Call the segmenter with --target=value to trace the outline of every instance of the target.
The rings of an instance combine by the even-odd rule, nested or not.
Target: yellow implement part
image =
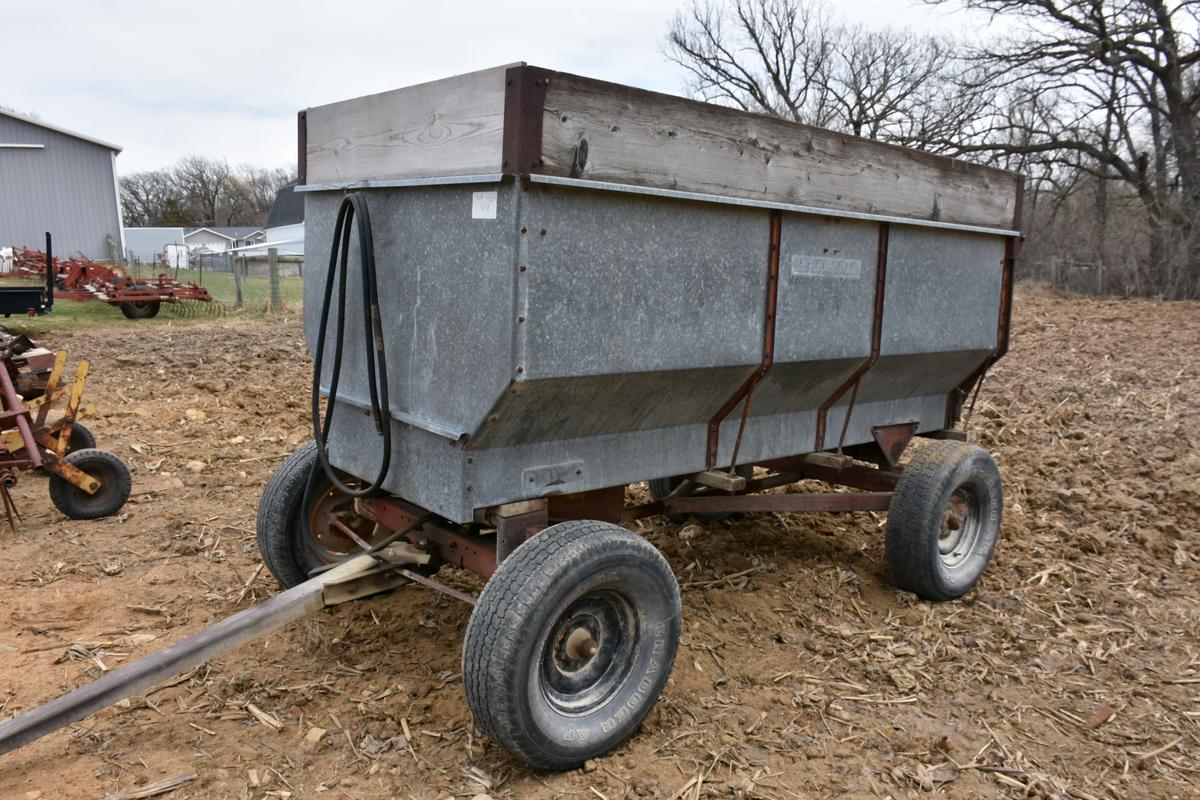
[[[54,451],[55,439],[46,429],[39,429],[34,435],[40,445],[48,451],[44,456],[43,468],[50,473],[56,475],[89,494],[95,494],[101,487],[101,483],[59,457]]]
[[[57,352],[54,365],[42,396],[33,402],[26,405],[32,410],[35,406],[39,406],[36,421],[39,425],[44,424],[51,405],[56,397],[58,386],[64,370],[68,354],[65,349]]]
[[[0,446],[9,452],[15,453],[24,449],[24,443],[19,431],[14,429],[4,432],[0,437]]]
[[[90,366],[89,362],[85,359],[80,361],[68,403],[63,418],[65,422],[58,435],[55,451],[58,456],[65,456],[69,442],[75,417],[81,401],[88,371]]]
[[[24,449],[24,442],[18,430],[11,429],[0,434],[0,446],[12,453],[19,452]],[[45,431],[52,435],[49,440],[54,441],[61,433],[66,424],[67,419],[63,418],[50,423],[44,427]],[[35,441],[40,438],[35,434]],[[56,449],[56,445],[49,449]]]

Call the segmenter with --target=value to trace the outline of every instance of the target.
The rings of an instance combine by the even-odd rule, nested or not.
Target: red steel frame
[[[624,523],[663,513],[698,513],[719,511],[804,513],[819,512],[886,511],[901,470],[897,467],[876,468],[854,463],[847,458],[826,463],[816,456],[796,456],[757,464],[767,473],[748,481],[741,491],[729,493],[697,486],[695,491],[640,505],[626,506],[624,486],[520,502],[488,509],[476,523],[461,525],[439,519],[417,506],[395,497],[359,498],[354,505],[357,513],[441,560],[488,578],[515,548],[551,524],[571,519],[592,519]],[[758,494],[766,490],[786,486],[805,480],[818,480],[859,491]],[[471,603],[473,599],[428,577],[417,582]]]
[[[51,258],[56,276],[55,297],[82,301],[97,300],[113,305],[125,303],[179,303],[185,301],[194,301],[219,304],[203,286],[176,281],[164,274],[154,278],[136,279],[120,275],[109,265],[80,256],[74,256],[68,259]],[[45,278],[47,257],[42,251],[22,248],[15,253],[14,270],[3,277]]]

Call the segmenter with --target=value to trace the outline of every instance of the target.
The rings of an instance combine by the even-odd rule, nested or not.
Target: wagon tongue
[[[241,645],[250,642],[320,609],[386,591],[408,582],[398,571],[407,565],[427,563],[429,556],[404,543],[397,543],[376,552],[356,555],[311,579],[246,610],[242,611],[153,654],[106,674],[101,678],[20,715],[0,726],[0,754],[11,751]]]

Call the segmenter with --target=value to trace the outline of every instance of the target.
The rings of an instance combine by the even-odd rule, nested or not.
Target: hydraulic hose
[[[349,496],[362,497],[377,493],[389,472],[392,445],[387,370],[381,322],[372,230],[365,195],[357,191],[346,196],[339,209],[333,236],[314,353],[311,416],[316,447],[321,467],[334,487]],[[344,344],[351,233],[357,215],[363,332],[371,416],[383,441],[380,467],[376,478],[366,486],[352,488],[344,483],[330,463],[327,444],[340,382]],[[321,379],[324,362],[326,336],[335,280],[338,286],[336,327],[327,404],[323,419],[320,408]],[[310,490],[316,476],[308,482]]]

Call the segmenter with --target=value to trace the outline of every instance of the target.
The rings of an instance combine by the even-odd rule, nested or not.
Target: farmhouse
[[[46,231],[53,233],[55,251],[63,255],[78,253],[97,259],[111,258],[123,249],[123,235],[116,178],[115,159],[121,147],[0,108],[0,246],[42,248]]]
[[[262,229],[251,226],[233,226],[231,227],[205,227],[185,229],[183,240],[190,251],[203,249],[213,252],[221,252],[265,242],[265,233]]]

